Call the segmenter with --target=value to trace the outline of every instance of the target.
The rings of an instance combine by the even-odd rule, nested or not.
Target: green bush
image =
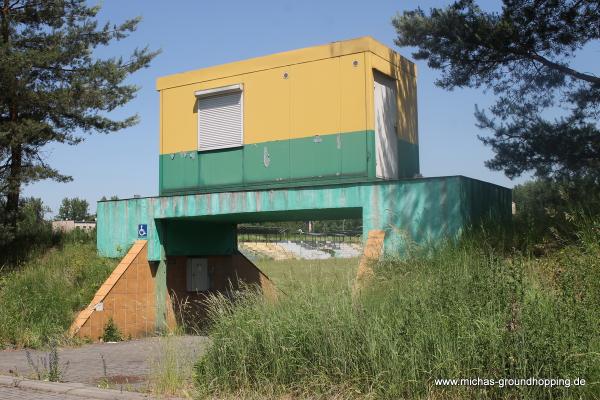
[[[375,281],[361,297],[353,300],[349,281],[319,278],[288,292],[276,304],[269,304],[255,294],[240,295],[234,303],[218,296],[211,299],[212,345],[196,366],[198,389],[205,394],[216,395],[238,394],[287,395],[322,397],[429,398],[589,398],[600,392],[600,256],[600,223],[596,220],[579,229],[577,243],[545,257],[536,259],[516,254],[506,257],[483,239],[465,239],[456,245],[449,244],[428,255],[416,254],[404,260],[388,260],[377,265]],[[519,387],[444,387],[435,385],[435,378],[585,378],[588,386],[567,388]]]
[[[104,327],[103,334],[102,338],[103,342],[117,342],[123,340],[122,335],[118,327],[111,316]]]
[[[75,313],[87,306],[96,291],[112,271],[116,263],[114,260],[98,257],[94,243],[74,243],[65,243],[62,248],[54,248],[42,256],[30,260],[19,269],[0,276],[0,348],[8,346],[25,347],[39,347],[47,344],[54,340],[58,341],[65,340],[65,334],[73,320]]]

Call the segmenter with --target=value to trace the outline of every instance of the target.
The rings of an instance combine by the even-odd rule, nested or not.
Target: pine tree
[[[426,60],[430,68],[439,69],[442,73],[436,84],[445,89],[451,90],[458,87],[489,88],[499,99],[488,113],[476,108],[475,114],[480,128],[491,131],[492,135],[479,138],[495,152],[495,157],[485,163],[490,169],[503,171],[510,179],[529,171],[541,178],[569,179],[586,178],[600,183],[600,78],[597,71],[578,70],[575,57],[588,45],[600,40],[600,0],[560,0],[535,1],[527,0],[503,0],[501,12],[484,11],[474,0],[458,0],[444,8],[434,8],[426,12],[419,8],[396,16],[393,21],[398,34],[396,45],[416,47],[413,57],[419,60]],[[564,111],[553,119],[548,118],[548,111],[556,112],[558,108]]]
[[[16,229],[20,194],[23,185],[42,179],[50,179],[60,182],[70,181],[71,177],[63,175],[44,160],[41,150],[45,145],[54,142],[76,145],[82,141],[87,133],[110,133],[134,125],[139,120],[136,114],[121,120],[110,119],[109,112],[125,104],[135,96],[138,86],[123,83],[129,75],[147,66],[158,53],[147,48],[135,49],[127,58],[117,57],[103,59],[94,56],[94,49],[125,38],[137,28],[141,18],[134,18],[117,25],[107,23],[101,26],[96,19],[100,6],[87,6],[85,0],[2,0],[0,12],[0,204],[4,206],[4,220],[0,222],[10,229]]]

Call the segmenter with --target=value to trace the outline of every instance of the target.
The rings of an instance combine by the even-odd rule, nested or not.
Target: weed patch
[[[63,244],[63,248],[50,250],[43,255],[29,261],[20,268],[0,277],[0,347],[28,347],[35,348],[49,344],[53,341],[61,344],[67,340],[66,333],[76,313],[87,305],[96,291],[114,268],[116,261],[97,256],[94,243],[74,241]]]

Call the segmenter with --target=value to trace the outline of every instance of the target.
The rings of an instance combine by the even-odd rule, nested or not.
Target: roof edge
[[[393,64],[404,69],[409,73],[416,76],[416,68],[415,64],[380,42],[369,36],[365,36],[357,38],[332,42],[327,44],[308,47],[276,53],[188,71],[160,77],[156,80],[156,91],[233,76],[323,59],[364,52],[371,52],[383,58]]]

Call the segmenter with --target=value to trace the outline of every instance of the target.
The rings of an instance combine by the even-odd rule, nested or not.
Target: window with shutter
[[[242,85],[234,85],[225,87],[200,91],[196,92],[198,108],[198,149],[199,151],[238,147],[243,145],[243,94]]]

